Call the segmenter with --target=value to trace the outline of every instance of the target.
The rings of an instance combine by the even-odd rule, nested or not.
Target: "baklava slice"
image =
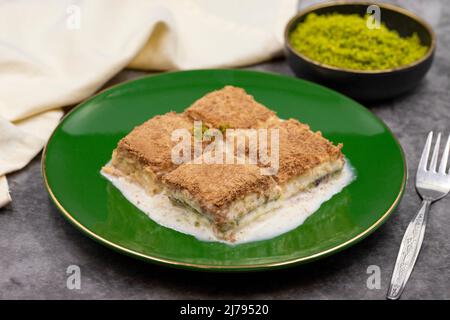
[[[247,164],[200,164],[186,163],[164,176],[163,180],[167,187],[167,194],[174,204],[184,207],[207,219],[217,237],[224,240],[233,241],[233,235],[247,215],[251,212],[265,204],[280,197],[280,189],[272,177],[261,175],[259,166]]]
[[[226,86],[222,89],[214,91],[207,94],[193,103],[185,112],[188,116],[195,120],[202,121],[205,127],[218,129],[223,132],[228,128],[238,128],[242,129],[267,127],[278,123],[279,119],[274,112],[258,102],[242,88],[231,86]]]
[[[279,166],[278,171],[274,177],[277,182],[282,189],[283,197],[287,198],[300,192],[305,191],[339,174],[343,168],[345,163],[344,157],[341,151],[342,144],[335,145],[331,142],[322,136],[321,132],[313,132],[308,125],[301,123],[293,118],[282,122],[277,128],[279,129]]]
[[[119,141],[117,148],[113,152],[111,162],[102,169],[104,173],[119,176],[123,176],[143,187],[150,195],[162,191],[163,187],[161,183],[161,178],[166,174],[173,170],[178,166],[172,160],[172,149],[176,143],[172,139],[172,132],[177,129],[187,129],[192,135],[193,129],[193,121],[183,114],[178,114],[173,111],[163,115],[158,115],[152,118],[141,125],[133,129],[129,134]]]

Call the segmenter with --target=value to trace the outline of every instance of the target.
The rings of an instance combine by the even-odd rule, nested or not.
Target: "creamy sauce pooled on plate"
[[[256,210],[263,210],[268,212],[258,216],[254,221],[240,228],[235,235],[236,242],[228,242],[217,238],[212,231],[206,219],[186,209],[173,205],[167,196],[163,193],[151,196],[146,193],[144,189],[122,177],[113,176],[102,172],[103,176],[109,180],[130,202],[142,211],[151,219],[161,225],[186,234],[192,235],[202,241],[217,241],[233,245],[269,239],[285,233],[298,227],[311,215],[319,209],[322,204],[330,199],[353,181],[355,176],[352,168],[347,161],[341,173],[335,178],[321,183],[316,187],[306,192],[302,192],[288,199],[280,199],[269,203]]]

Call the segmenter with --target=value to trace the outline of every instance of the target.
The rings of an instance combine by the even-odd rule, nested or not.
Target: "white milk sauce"
[[[327,201],[352,182],[355,176],[352,168],[347,161],[340,175],[306,192],[301,193],[288,199],[282,199],[269,203],[270,208],[275,208],[260,216],[254,221],[239,229],[235,236],[235,242],[229,242],[216,238],[207,222],[197,214],[193,213],[188,210],[173,205],[166,195],[162,194],[149,196],[144,189],[122,177],[118,177],[102,173],[129,201],[143,212],[151,219],[163,226],[193,236],[202,241],[215,241],[227,243],[233,245],[273,238],[296,228],[302,224],[306,219],[320,208],[321,204]]]

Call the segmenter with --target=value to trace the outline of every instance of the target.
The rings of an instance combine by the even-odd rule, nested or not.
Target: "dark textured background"
[[[371,110],[385,121],[399,139],[406,153],[410,177],[403,200],[394,214],[381,228],[360,243],[341,253],[308,265],[264,273],[236,274],[218,274],[182,271],[141,262],[114,252],[96,243],[80,233],[60,215],[47,196],[40,173],[40,155],[22,171],[8,176],[14,202],[0,210],[0,298],[5,299],[169,299],[174,298],[209,299],[384,299],[402,235],[419,206],[419,199],[414,190],[413,179],[420,154],[428,130],[439,130],[450,134],[450,2],[444,0],[420,1],[390,1],[403,4],[423,16],[433,25],[438,36],[438,48],[434,64],[425,81],[415,92],[399,99],[369,106]],[[404,294],[403,299],[450,299],[450,209],[450,196],[433,205],[421,254]],[[73,264],[81,266],[81,290],[66,289],[67,267]],[[293,75],[283,59],[249,68],[264,71]],[[367,267],[375,264],[381,268],[381,289],[369,290],[366,285],[368,276]],[[132,71],[122,71],[108,85],[145,75],[147,73]],[[305,0],[303,4],[313,2]]]

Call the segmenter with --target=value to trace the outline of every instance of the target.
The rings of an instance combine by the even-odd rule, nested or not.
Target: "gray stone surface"
[[[180,298],[203,299],[249,298],[274,299],[384,299],[393,265],[404,230],[419,206],[419,199],[414,190],[413,179],[409,180],[404,198],[393,216],[375,233],[360,243],[340,253],[308,265],[264,273],[236,274],[222,274],[191,272],[152,265],[118,254],[88,239],[64,220],[50,201],[44,188],[40,172],[40,155],[25,169],[8,177],[15,202],[0,210],[0,299],[176,299]],[[409,167],[409,177],[413,178],[426,133],[430,130],[441,130],[450,134],[450,24],[450,11],[445,1],[441,1],[440,19],[434,22],[438,37],[438,49],[435,62],[425,82],[412,94],[395,100],[370,106],[371,110],[385,121],[399,139],[406,153]],[[450,209],[450,196],[433,206],[421,255],[403,296],[404,299],[450,299]],[[80,291],[66,289],[67,267],[73,264],[81,266],[82,280]],[[368,276],[367,267],[375,264],[381,268],[381,289],[369,290],[366,285]],[[284,60],[280,60],[256,66],[251,69],[292,75]],[[110,84],[146,74],[140,72],[124,71],[113,79]]]

